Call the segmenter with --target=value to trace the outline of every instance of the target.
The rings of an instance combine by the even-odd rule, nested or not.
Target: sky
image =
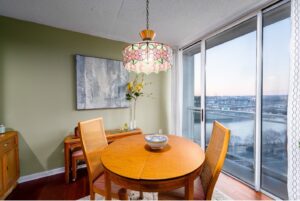
[[[254,31],[212,48],[206,51],[206,92],[207,96],[236,96],[255,95],[256,83],[256,31]],[[264,27],[263,33],[263,95],[286,95],[288,91],[289,59],[290,19],[289,18]],[[194,78],[195,82],[194,92],[195,96],[200,96],[200,92],[201,88],[200,83],[200,68],[201,58],[200,53],[194,56],[195,70]]]

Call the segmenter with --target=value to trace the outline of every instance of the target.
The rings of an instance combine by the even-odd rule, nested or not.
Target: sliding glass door
[[[220,122],[231,130],[230,142],[223,171],[245,182],[256,189],[268,192],[282,199],[288,199],[287,194],[287,109],[289,74],[290,7],[290,2],[282,1],[258,12],[254,15],[230,28],[206,38],[199,44],[191,46],[183,51],[183,135],[195,141],[205,148],[209,142],[214,119]]]
[[[283,199],[288,199],[287,194],[287,126],[287,105],[288,93],[289,71],[289,50],[290,28],[290,4],[286,4],[266,12],[263,15],[263,86],[262,109],[262,163],[261,170],[262,174],[261,181],[262,188]]]
[[[212,129],[212,123],[215,119],[231,130],[231,136],[229,148],[223,170],[248,183],[254,186],[254,144],[256,92],[255,94],[256,82],[256,18],[252,18],[208,40],[206,44],[206,123],[206,146],[209,142],[210,136]]]
[[[183,103],[183,136],[191,139],[196,143],[200,144],[201,116],[201,109],[200,111],[201,103],[201,91],[200,93],[201,85],[200,81],[201,69],[201,64],[200,66],[201,61],[200,44],[199,44],[187,49],[183,53],[183,98],[184,96]]]

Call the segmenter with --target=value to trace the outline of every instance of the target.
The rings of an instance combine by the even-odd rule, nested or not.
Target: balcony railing
[[[210,128],[211,128],[213,120],[217,120],[226,125],[229,123],[231,129],[235,130],[232,134],[228,150],[227,159],[225,163],[224,169],[230,169],[230,172],[235,171],[239,172],[246,177],[244,180],[250,180],[254,174],[254,159],[253,155],[254,149],[254,135],[252,131],[248,132],[253,135],[247,138],[248,142],[240,139],[240,133],[233,128],[236,125],[251,121],[252,121],[255,126],[255,113],[251,111],[212,109],[206,109],[206,137],[208,138],[211,132]],[[262,165],[262,175],[267,181],[271,181],[279,186],[284,186],[286,182],[286,139],[286,133],[275,130],[278,128],[269,127],[264,124],[266,122],[271,125],[275,125],[281,127],[285,127],[287,118],[286,115],[282,114],[262,113],[263,131],[263,141],[262,158],[264,161]],[[188,137],[200,145],[200,132],[201,128],[200,123],[201,111],[201,107],[189,107],[187,108],[189,119],[188,123],[189,127]],[[278,187],[278,191],[283,190]],[[277,132],[277,136],[273,133]],[[243,139],[246,139],[245,135]]]

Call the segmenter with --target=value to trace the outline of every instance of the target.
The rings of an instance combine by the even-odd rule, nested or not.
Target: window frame
[[[262,158],[261,154],[262,148],[262,96],[263,90],[262,86],[263,82],[263,20],[263,14],[273,10],[285,4],[290,3],[290,0],[280,0],[278,1],[272,2],[246,15],[238,20],[236,20],[221,28],[217,30],[206,35],[199,40],[189,45],[184,46],[179,49],[184,50],[191,48],[196,45],[201,45],[201,100],[201,113],[200,115],[204,117],[200,119],[201,125],[201,137],[200,135],[201,143],[201,147],[205,147],[206,115],[205,101],[206,97],[206,41],[250,19],[256,17],[257,22],[256,23],[256,86],[256,105],[254,143],[254,186],[251,185],[237,178],[230,174],[229,175],[250,187],[265,194],[274,199],[281,199],[271,193],[266,191],[262,189],[261,182],[261,178],[262,174],[261,170]],[[224,173],[228,175],[225,171]]]

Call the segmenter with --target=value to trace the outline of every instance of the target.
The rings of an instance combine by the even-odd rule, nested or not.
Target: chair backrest
[[[200,174],[202,186],[207,200],[211,200],[212,194],[219,175],[223,166],[225,160],[229,142],[230,136],[230,130],[224,127],[223,125],[216,121],[214,121],[213,125],[213,129],[206,153],[205,154],[205,160],[201,174]]]
[[[78,123],[78,128],[79,128],[82,147],[87,166],[89,177],[89,181],[92,182],[104,171],[100,157],[101,152],[104,148],[108,146],[103,123],[103,119],[101,118],[95,118],[97,119],[86,120],[88,121],[83,121]]]
[[[79,139],[80,135],[80,134],[78,126],[77,125],[74,129],[74,133],[75,137],[78,137]]]

